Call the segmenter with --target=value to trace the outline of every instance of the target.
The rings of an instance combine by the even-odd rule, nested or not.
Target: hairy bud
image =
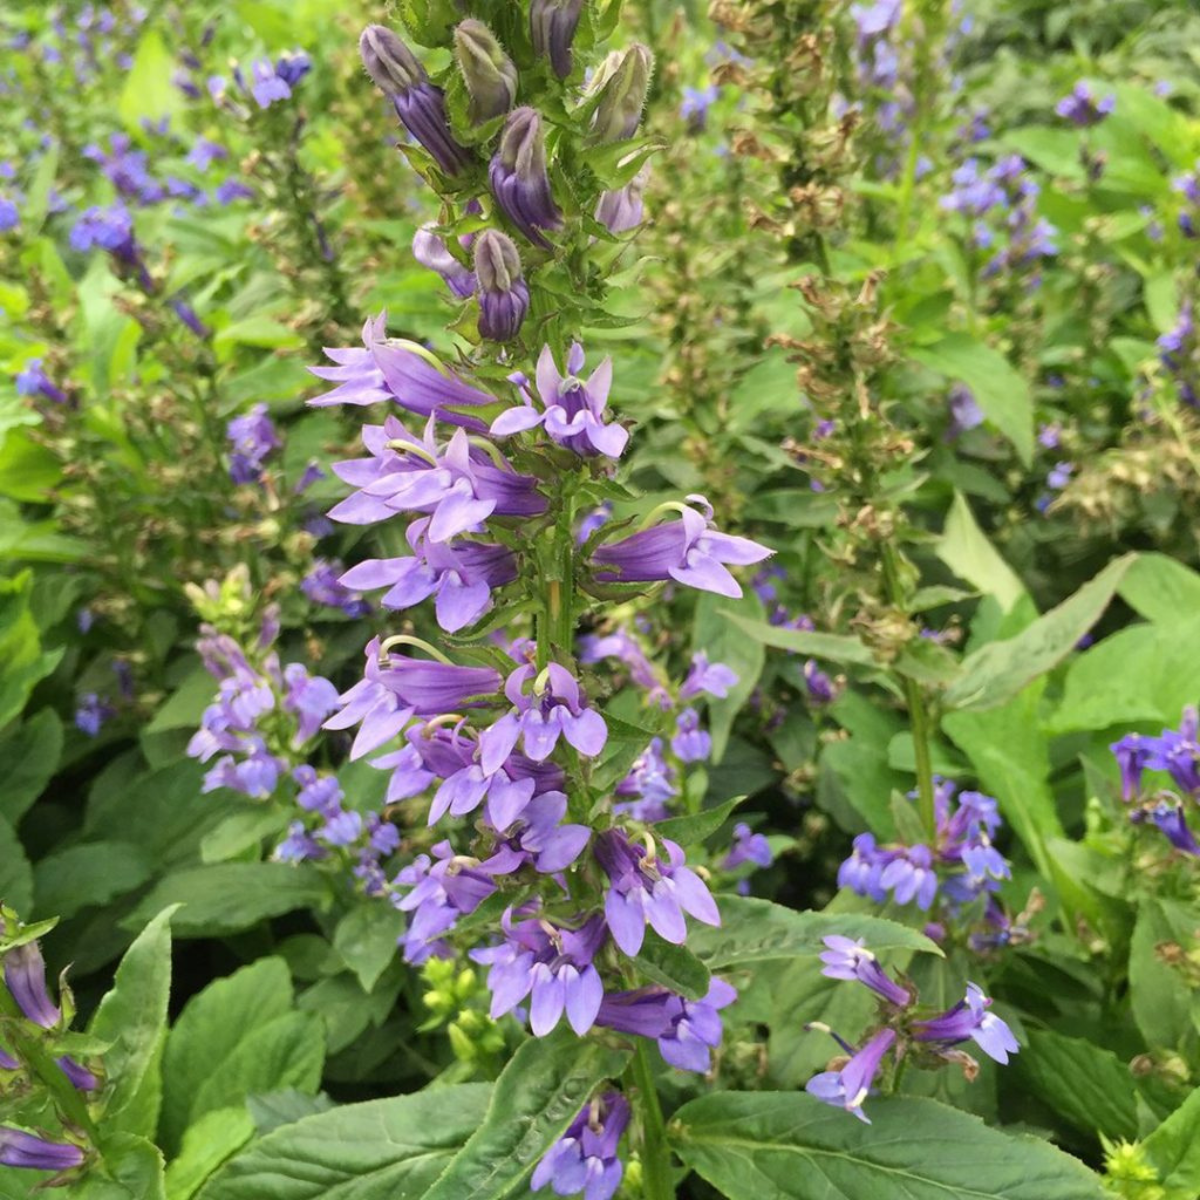
[[[528,308],[530,299],[528,287],[523,278],[519,255],[512,241],[502,233],[487,229],[479,235],[474,246],[474,261],[480,307],[479,330],[484,337],[494,341],[511,341],[518,333]]]
[[[549,58],[555,74],[561,79],[565,79],[572,71],[572,53],[571,48],[581,16],[583,0],[532,0],[530,15],[530,35],[535,52],[540,56]]]
[[[388,28],[377,24],[367,26],[360,37],[359,47],[362,60],[369,76],[386,95],[395,96],[429,80],[421,63],[403,41]]]
[[[470,97],[469,118],[477,126],[510,110],[515,101],[518,83],[517,69],[486,24],[479,20],[469,19],[459,23],[454,32],[455,55]]]
[[[538,230],[558,228],[561,224],[561,215],[553,199],[547,169],[541,117],[532,107],[522,107],[513,111],[506,122],[497,151],[489,167],[489,182],[497,203],[512,222],[534,243],[541,246],[548,245]]]
[[[601,93],[601,97],[593,118],[592,133],[596,141],[610,142],[628,139],[636,132],[645,103],[653,68],[653,54],[644,44],[635,43],[624,51],[611,53],[599,69],[591,88],[592,94]]]

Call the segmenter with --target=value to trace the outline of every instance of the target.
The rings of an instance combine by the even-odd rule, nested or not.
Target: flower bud
[[[553,199],[547,169],[541,119],[537,111],[529,107],[522,107],[513,111],[506,122],[497,151],[490,164],[489,177],[492,192],[501,210],[533,243],[543,247],[549,245],[538,230],[558,228],[561,224],[561,215]]]
[[[575,36],[581,15],[583,0],[532,0],[530,15],[530,34],[535,53],[542,57],[549,57],[554,73],[563,80],[571,73],[572,65],[571,45]]]
[[[368,74],[380,89],[390,97],[401,93],[429,80],[424,67],[402,40],[388,28],[377,24],[367,26],[361,35],[359,44],[361,57]]]
[[[502,233],[487,229],[477,237],[474,248],[474,259],[480,307],[479,332],[490,340],[503,342],[512,340],[520,329],[529,305],[530,294],[522,275],[519,255],[511,240]]]
[[[599,200],[594,214],[597,221],[603,224],[614,234],[619,234],[635,228],[642,223],[644,216],[643,192],[649,177],[649,164],[642,167],[634,178],[625,187],[604,192]]]
[[[507,112],[515,102],[518,80],[516,68],[486,24],[479,20],[469,19],[459,23],[454,32],[455,55],[470,97],[469,118],[473,124],[478,125]]]
[[[383,26],[373,25],[365,29],[360,39],[360,52],[369,75],[391,100],[402,123],[415,140],[428,152],[447,175],[455,175],[471,164],[472,153],[456,141],[452,133],[446,111],[443,91],[430,82],[422,64],[396,35]]]
[[[46,985],[44,960],[37,942],[32,941],[5,952],[3,962],[5,984],[26,1018],[43,1028],[49,1029],[58,1024],[61,1017],[60,1011],[50,998]]]
[[[72,1143],[54,1142],[15,1128],[0,1125],[0,1165],[18,1168],[59,1171],[73,1168],[82,1164],[85,1156],[82,1148]]]
[[[653,67],[652,52],[642,43],[635,43],[623,52],[615,51],[610,54],[599,70],[590,90],[593,94],[603,92],[593,118],[592,133],[595,141],[610,142],[631,138],[636,131],[646,99]]]

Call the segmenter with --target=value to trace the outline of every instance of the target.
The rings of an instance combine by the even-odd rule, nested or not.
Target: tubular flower
[[[500,837],[490,857],[479,865],[481,870],[494,876],[511,874],[527,863],[532,863],[539,873],[551,874],[564,870],[574,863],[590,839],[592,831],[589,826],[562,822],[567,810],[567,799],[563,792],[549,791],[533,797],[524,808],[523,812],[508,825],[499,829]]]
[[[591,758],[601,753],[607,741],[607,727],[599,712],[587,706],[575,679],[568,670],[557,663],[550,663],[540,675],[532,665],[521,666],[510,674],[505,684],[505,693],[513,706],[512,710],[492,725],[481,737],[482,763],[484,771],[493,770],[508,758],[518,741],[522,741],[525,752],[535,762],[545,761],[553,751],[560,735],[582,755]],[[528,695],[525,688],[532,680]]]
[[[598,142],[614,142],[631,138],[637,130],[645,103],[653,67],[653,56],[649,48],[640,43],[634,43],[623,51],[612,51],[598,70],[590,86],[591,94],[602,93],[593,117],[592,136]]]
[[[447,247],[446,242],[428,227],[422,227],[414,235],[412,245],[413,256],[421,265],[440,274],[447,285],[458,299],[466,299],[473,295],[477,287],[477,281],[473,271],[458,261]]]
[[[699,1001],[690,1001],[662,987],[650,987],[607,995],[600,1007],[597,1024],[617,1031],[655,1039],[665,1061],[682,1070],[706,1073],[711,1065],[711,1050],[719,1046],[723,1032],[719,1010],[736,1001],[737,991],[722,979],[713,978],[708,993]]]
[[[415,437],[395,417],[388,417],[382,426],[364,425],[362,437],[371,457],[334,464],[336,475],[359,489],[328,512],[332,520],[360,526],[386,520],[399,511],[429,514],[431,521],[422,535],[435,544],[445,543],[460,534],[478,529],[489,516],[536,516],[545,510],[545,501],[536,490],[536,480],[496,465],[496,459],[473,447],[464,431],[458,429],[444,448],[436,441],[432,417],[421,440]]]
[[[564,80],[572,71],[572,55],[571,48],[581,16],[584,0],[532,0],[530,11],[530,32],[532,45],[536,54],[549,59],[556,75]]]
[[[549,244],[539,231],[557,229],[562,225],[561,214],[553,198],[547,169],[541,116],[534,108],[522,107],[512,111],[505,123],[497,151],[489,165],[489,179],[491,190],[500,208],[519,230],[535,245],[545,247]]]
[[[597,1096],[582,1111],[537,1165],[531,1177],[531,1188],[536,1192],[549,1185],[559,1196],[573,1196],[583,1192],[585,1200],[611,1200],[620,1186],[623,1174],[623,1165],[617,1155],[617,1147],[630,1119],[630,1103],[619,1093],[609,1092]]]
[[[842,980],[858,980],[893,1005],[903,1007],[909,1004],[912,998],[911,993],[890,979],[880,966],[874,954],[863,947],[862,939],[854,940],[838,935],[833,935],[823,939],[827,950],[819,956],[824,965],[821,973],[830,978]]]
[[[432,157],[445,174],[453,177],[471,164],[473,154],[454,139],[447,116],[443,90],[431,83],[420,62],[404,43],[386,27],[370,24],[360,37],[360,53],[366,70],[378,87],[390,98],[401,121],[410,134]]]
[[[664,839],[666,862],[641,844],[631,843],[623,832],[614,829],[601,834],[596,839],[595,856],[611,881],[605,900],[605,914],[616,945],[628,956],[636,956],[641,948],[647,923],[665,940],[678,945],[686,940],[685,913],[706,924],[720,926],[720,915],[706,884],[685,864],[684,852],[675,842]]]
[[[619,425],[605,424],[603,418],[612,381],[612,360],[606,357],[585,383],[578,376],[584,365],[584,352],[580,343],[573,343],[568,354],[566,377],[560,374],[549,345],[544,347],[539,357],[536,378],[543,411],[538,412],[528,391],[522,387],[525,403],[512,407],[495,419],[489,431],[495,436],[506,436],[542,425],[553,441],[581,455],[603,454],[613,458],[619,457],[628,442],[629,432]]]
[[[918,1041],[929,1043],[937,1050],[943,1050],[970,1039],[991,1058],[1002,1064],[1007,1064],[1009,1054],[1018,1052],[1020,1047],[1007,1024],[1001,1018],[988,1011],[993,1003],[975,983],[968,983],[965,998],[940,1016],[914,1025],[915,1036]]]
[[[78,1145],[51,1141],[21,1130],[6,1126],[0,1126],[0,1165],[17,1168],[60,1171],[80,1166],[84,1159],[84,1151]]]
[[[363,328],[363,348],[325,348],[325,354],[336,365],[307,368],[312,375],[335,384],[333,389],[307,401],[312,408],[341,404],[362,406],[391,400],[409,411],[424,417],[435,417],[448,423],[483,429],[482,422],[454,410],[495,403],[495,397],[472,386],[441,365],[423,348],[414,343],[387,338],[385,311],[367,320]]]
[[[865,1123],[871,1123],[861,1106],[868,1097],[884,1058],[896,1039],[895,1031],[885,1028],[872,1037],[840,1070],[823,1072],[809,1080],[805,1090],[818,1099],[833,1106],[843,1108]]]
[[[484,230],[474,243],[474,266],[478,285],[479,329],[482,336],[492,341],[505,342],[513,340],[521,328],[530,303],[530,292],[522,274],[519,255],[511,240],[503,234],[493,230]]]
[[[650,176],[650,168],[648,164],[641,168],[636,176],[623,187],[604,192],[598,201],[594,215],[596,220],[605,226],[614,235],[627,232],[641,225],[644,219],[644,191]]]
[[[681,519],[644,529],[621,540],[599,547],[592,557],[600,569],[596,578],[602,582],[650,582],[671,579],[688,586],[733,598],[741,598],[742,589],[724,564],[746,565],[762,561],[774,552],[746,538],[720,533],[711,527],[712,508],[702,496],[691,495],[688,499],[701,506],[704,513],[685,505],[679,506]]]
[[[499,946],[474,951],[471,956],[477,962],[491,965],[486,982],[492,996],[490,1015],[495,1019],[509,1012],[530,996],[530,1026],[535,1036],[544,1037],[556,1027],[565,1011],[570,1027],[582,1037],[595,1022],[604,995],[600,976],[592,961],[607,936],[602,918],[592,917],[576,931],[552,925],[548,920],[531,919],[513,923],[511,909],[504,914],[502,925],[505,941]]]

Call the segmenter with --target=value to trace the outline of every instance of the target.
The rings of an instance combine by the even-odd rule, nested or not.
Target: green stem
[[[650,1065],[647,1039],[639,1039],[630,1070],[637,1089],[636,1106],[641,1119],[642,1135],[641,1160],[643,1175],[643,1200],[674,1200],[676,1194],[671,1172],[669,1152],[665,1143],[665,1127]]]

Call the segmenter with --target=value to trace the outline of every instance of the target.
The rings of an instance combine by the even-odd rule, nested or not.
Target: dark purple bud
[[[474,294],[476,283],[474,273],[455,258],[442,238],[427,227],[423,227],[414,234],[412,245],[413,255],[420,264],[439,273],[457,297],[466,298]]]
[[[0,1165],[19,1168],[60,1171],[79,1166],[83,1162],[84,1152],[79,1146],[69,1143],[53,1142],[11,1127],[0,1126]]]
[[[453,175],[466,168],[472,160],[471,152],[456,141],[451,131],[446,111],[443,91],[430,82],[422,64],[398,37],[383,26],[373,25],[366,28],[360,39],[360,52],[369,76],[390,97],[402,123],[415,140],[431,155],[446,174]]]
[[[46,987],[44,959],[36,942],[29,942],[6,952],[4,956],[4,978],[6,986],[27,1019],[48,1030],[58,1024],[61,1018],[60,1010],[52,1001]]]
[[[68,1056],[62,1056],[56,1060],[58,1065],[75,1088],[81,1091],[93,1091],[98,1088],[100,1082],[96,1075]]]
[[[545,247],[549,245],[538,230],[560,228],[561,214],[554,201],[547,170],[541,118],[537,111],[526,106],[513,111],[506,122],[497,151],[490,164],[489,175],[491,190],[502,211],[534,244]]]
[[[359,46],[363,63],[372,80],[389,96],[401,94],[429,80],[422,64],[400,38],[382,25],[369,25],[361,34]]]
[[[530,15],[530,34],[533,47],[538,56],[549,57],[554,72],[561,79],[565,79],[572,71],[572,55],[571,48],[581,16],[583,0],[532,0]]]
[[[457,26],[454,32],[455,55],[470,97],[469,118],[475,126],[500,116],[511,109],[516,97],[518,81],[516,68],[486,24],[474,19],[468,19]]]
[[[653,67],[653,54],[644,44],[635,43],[625,50],[612,52],[601,66],[589,90],[592,94],[603,93],[593,117],[592,132],[595,141],[614,142],[631,138],[637,129],[645,103]]]
[[[528,287],[523,279],[518,252],[510,239],[498,231],[486,230],[477,238],[474,248],[474,259],[480,307],[479,331],[486,339],[502,342],[510,341],[517,335],[528,309],[530,298]]]

